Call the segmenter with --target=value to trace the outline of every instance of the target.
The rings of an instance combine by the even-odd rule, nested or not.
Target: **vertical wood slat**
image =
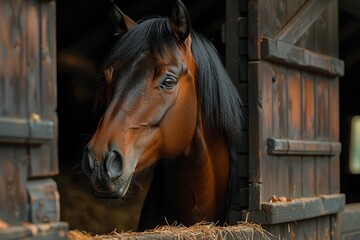
[[[272,64],[275,74],[272,80],[272,105],[267,104],[264,106],[272,111],[272,116],[269,117],[272,118],[272,131],[269,136],[272,136],[282,138],[287,138],[288,132],[288,95],[287,90],[288,86],[287,75],[287,67],[279,66]],[[265,200],[268,201],[272,195],[284,196],[289,197],[289,188],[290,190],[289,179],[291,178],[288,166],[289,164],[287,159],[281,156],[274,156],[271,160],[272,168],[272,172],[266,172],[268,168],[263,169],[263,174],[269,176],[265,184],[268,185],[273,185],[273,191],[268,193]],[[266,134],[261,137],[266,138]],[[264,188],[268,189],[267,187]]]
[[[25,20],[23,17],[24,7],[24,2],[20,0],[15,1],[1,1],[0,4],[0,54],[0,111],[0,116],[19,117],[24,117],[26,114],[26,85],[24,81],[26,72],[24,70],[26,61],[25,46],[26,40],[23,32]]]
[[[26,8],[25,2],[21,0],[15,0],[13,1],[0,1],[0,116],[23,118],[27,118],[27,99],[26,70],[27,52],[26,50],[27,40],[25,32],[26,26],[26,19],[24,15]],[[0,145],[0,219],[4,219],[11,224],[17,224],[28,220],[28,206],[26,188],[26,184],[29,160],[26,146],[20,146]]]
[[[273,183],[271,173],[274,171],[273,166],[274,161],[274,157],[268,155],[266,150],[267,146],[266,138],[263,136],[270,136],[272,132],[273,122],[272,117],[272,111],[271,107],[276,103],[273,102],[272,91],[272,85],[273,77],[275,77],[275,73],[270,63],[260,62],[259,67],[260,72],[257,80],[258,82],[258,99],[259,113],[260,128],[256,131],[259,131],[259,145],[257,149],[260,160],[259,167],[259,171],[258,182],[261,183],[261,194],[259,199],[261,202],[270,200],[269,199],[270,194],[274,194],[276,183]],[[263,119],[268,119],[268,121],[263,121]]]
[[[26,21],[26,26],[25,30],[26,34],[26,63],[27,61],[26,70],[27,101],[28,116],[32,113],[41,114],[41,110],[40,106],[41,102],[40,93],[40,67],[41,69],[40,60],[40,5],[39,1],[31,0],[33,1],[26,1],[26,11],[25,15]]]
[[[260,204],[261,200],[260,194],[261,170],[260,166],[263,156],[263,152],[259,151],[260,147],[261,132],[262,130],[261,122],[261,118],[263,114],[263,110],[262,106],[263,104],[262,89],[262,85],[258,81],[260,75],[259,68],[260,62],[249,62],[249,108],[252,111],[249,111],[249,132],[252,132],[251,136],[249,139],[249,159],[252,159],[249,162],[249,210],[260,210],[261,208]]]
[[[287,137],[290,139],[302,139],[302,117],[301,113],[302,95],[302,88],[301,75],[300,71],[289,68],[288,71],[287,83],[288,105],[288,133]],[[287,165],[289,173],[289,190],[288,197],[292,198],[301,197],[302,195],[302,175],[301,177],[302,157],[300,156],[289,156],[287,160]]]
[[[316,90],[315,94],[316,98],[315,105],[316,103],[316,139],[322,140],[329,139],[330,135],[329,116],[330,118],[329,99],[329,79],[318,75],[315,80],[316,84]],[[325,194],[330,193],[330,182],[329,169],[330,171],[329,157],[316,157],[316,186],[317,194]],[[322,53],[331,53],[329,41],[323,41],[329,37],[329,32],[326,20],[326,15],[329,10],[328,7],[314,25],[315,31],[315,46],[314,44],[315,51]],[[328,217],[318,218],[317,221],[318,239],[330,239],[331,223],[331,219],[329,215]],[[326,174],[324,174],[324,169],[327,169]]]
[[[302,70],[301,76],[302,80],[302,138],[305,140],[311,140],[315,139],[315,75]],[[315,160],[315,156],[302,156],[302,177],[303,181],[302,186],[302,195],[305,197],[315,196],[316,192],[316,181]],[[302,231],[303,239],[316,239],[316,235],[318,231],[317,224],[317,219],[310,219],[305,221],[303,227]],[[313,50],[314,48],[314,28],[312,25],[308,30],[299,40],[296,44],[306,49]]]
[[[0,144],[0,165],[1,163],[0,172],[0,193],[1,191],[0,200],[0,219],[3,219],[10,224],[18,224],[24,221],[28,221],[28,198],[26,188],[27,175],[28,167],[28,161],[26,147],[17,147],[1,146]]]
[[[38,91],[41,102],[39,109],[40,116],[44,119],[53,121],[54,123],[55,136],[51,145],[44,145],[36,147],[32,147],[30,151],[32,161],[31,162],[31,177],[47,176],[51,176],[58,173],[57,142],[57,119],[55,111],[56,105],[56,32],[55,23],[56,19],[55,10],[55,1],[42,1],[39,7],[39,14],[38,16],[40,24],[39,39],[39,50],[40,56],[39,61],[40,67],[39,80],[40,82]]]
[[[266,200],[268,193],[273,192],[272,187],[275,185],[266,185],[264,189],[263,184],[268,182],[270,175],[262,173],[264,168],[271,172],[272,166],[271,156],[266,155],[267,142],[263,135],[270,135],[272,130],[272,110],[268,106],[272,106],[272,76],[274,76],[274,72],[269,63],[259,62],[249,62],[249,132],[251,132],[251,138],[249,138],[249,157],[251,160],[249,163],[249,175],[250,189],[249,210],[261,210],[260,202]],[[266,118],[269,121],[261,121]]]
[[[305,140],[311,140],[315,139],[315,84],[314,82],[315,78],[313,74],[302,72],[302,117],[302,138]],[[302,195],[305,197],[313,196],[316,194],[315,189],[316,184],[315,161],[315,156],[303,156],[302,163],[302,177],[303,181],[302,188]]]

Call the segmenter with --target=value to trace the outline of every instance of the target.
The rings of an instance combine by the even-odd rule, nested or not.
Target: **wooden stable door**
[[[338,7],[337,0],[261,0],[237,1],[227,0],[229,4],[239,7],[238,17],[227,18],[227,24],[237,24],[237,38],[226,41],[238,50],[235,57],[231,52],[227,64],[236,79],[241,79],[242,71],[246,71],[247,77],[246,87],[249,116],[249,177],[249,188],[248,209],[244,212],[243,219],[261,224],[279,239],[332,239],[338,236],[337,223],[337,213],[343,209],[345,204],[345,196],[340,193],[340,176],[339,155],[341,151],[341,145],[339,141],[339,78],[344,72],[344,62],[338,59]],[[246,47],[247,67],[244,66],[244,58],[241,54]],[[246,1],[247,12],[240,12]],[[239,80],[240,91],[244,91]],[[249,29],[244,31],[244,25]]]
[[[0,2],[0,218],[2,225],[0,232],[0,239],[35,239],[48,237],[48,239],[66,239],[65,231],[68,226],[64,223],[60,224],[59,196],[55,182],[50,177],[58,173],[57,144],[56,89],[56,36],[55,1],[25,0],[5,0]],[[26,222],[33,224],[32,231],[22,225]],[[42,224],[47,224],[41,231],[36,228]],[[41,232],[41,236],[36,235]]]

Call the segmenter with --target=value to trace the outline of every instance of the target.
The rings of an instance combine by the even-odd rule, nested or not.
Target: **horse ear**
[[[134,21],[126,15],[118,8],[113,0],[110,0],[111,4],[110,11],[110,17],[114,27],[115,36],[120,37],[137,25],[135,21]]]
[[[191,26],[190,17],[188,11],[185,6],[180,0],[176,0],[176,3],[174,8],[170,17],[170,21],[171,27],[177,40],[181,42],[185,42],[190,33]]]

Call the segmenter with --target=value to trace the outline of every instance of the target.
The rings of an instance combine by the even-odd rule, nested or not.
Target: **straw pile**
[[[88,233],[77,230],[69,231],[69,240],[88,240],[92,239],[97,240],[120,240],[135,239],[139,240],[152,239],[176,240],[189,239],[195,240],[204,239],[222,239],[227,240],[234,239],[248,240],[259,239],[270,240],[271,235],[264,230],[258,225],[246,223],[242,223],[232,226],[225,226],[223,227],[208,223],[200,223],[190,227],[186,227],[181,225],[177,226],[162,226],[155,229],[142,232],[125,232],[119,233],[115,231],[107,235],[92,235]]]

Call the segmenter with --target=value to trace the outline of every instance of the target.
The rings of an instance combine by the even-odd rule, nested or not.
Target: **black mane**
[[[197,66],[197,82],[202,115],[207,128],[210,129],[215,126],[220,127],[227,137],[229,141],[234,142],[240,135],[241,125],[242,121],[241,106],[241,101],[237,91],[230,79],[224,67],[214,46],[206,39],[195,31],[191,31],[192,43],[192,50]],[[147,48],[155,54],[166,55],[166,51],[170,50],[177,51],[177,44],[172,32],[168,18],[152,18],[141,22],[127,33],[119,40],[105,64],[104,67],[114,66],[114,76],[116,79],[116,64],[119,60],[124,61],[131,61],[141,54]],[[122,83],[122,85],[131,84],[132,83]]]

